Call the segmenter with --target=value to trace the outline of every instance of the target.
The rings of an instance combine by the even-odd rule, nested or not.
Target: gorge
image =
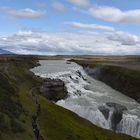
[[[138,103],[133,99],[132,99],[113,89],[102,82],[98,81],[86,74],[86,73],[83,68],[79,65],[75,63],[71,62],[72,63],[67,63],[67,61],[63,60],[40,60],[39,62],[41,65],[32,69],[31,71],[35,73],[37,75],[43,78],[58,79],[63,81],[67,89],[68,93],[68,94],[67,98],[61,99],[56,102],[56,104],[68,109],[76,113],[80,116],[90,121],[94,124],[98,126],[106,129],[110,129],[116,132],[123,133],[139,138],[140,138],[140,104]]]

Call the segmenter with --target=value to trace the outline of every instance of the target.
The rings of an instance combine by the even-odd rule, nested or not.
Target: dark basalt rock
[[[106,105],[112,109],[113,109],[113,113],[111,117],[111,129],[115,131],[117,126],[122,119],[123,111],[126,111],[128,109],[126,107],[116,103],[108,102],[110,103],[106,103]]]
[[[115,131],[116,131],[117,127],[117,126],[120,122],[122,119],[123,111],[125,111],[128,109],[124,106],[116,103],[108,102],[105,106],[101,106],[97,108],[102,112],[102,113],[107,121],[108,118],[109,120],[109,114],[111,110],[112,114],[110,120],[111,118],[111,129]]]
[[[138,71],[133,70],[121,67],[105,65],[98,65],[93,68],[87,67],[89,66],[84,66],[84,71],[85,69],[86,73],[92,77],[105,83],[108,85],[110,85],[113,89],[117,90],[126,95],[134,99],[139,103],[140,103],[140,86],[140,72]]]
[[[41,93],[48,99],[56,102],[57,101],[61,99],[65,99],[67,96],[67,90],[65,86],[63,81],[58,79],[52,79],[46,78],[44,81],[44,82],[40,89]]]
[[[77,71],[76,71],[78,76],[82,78],[82,79],[86,81],[87,79],[83,77],[83,76],[79,70]]]
[[[115,110],[124,111],[128,109],[124,106],[116,103],[110,102],[109,102],[105,104],[109,107],[110,107],[114,108]]]
[[[107,118],[108,120],[110,110],[104,106],[101,106],[97,108],[101,111],[99,112],[103,112],[102,113],[107,121]]]

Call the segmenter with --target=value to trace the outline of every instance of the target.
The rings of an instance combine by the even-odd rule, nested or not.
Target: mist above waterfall
[[[74,63],[67,64],[66,61],[62,60],[42,60],[44,61],[40,61],[41,66],[37,67],[32,70],[35,74],[40,76],[55,79],[59,79],[63,80],[67,88],[68,93],[69,95],[67,99],[63,100],[59,100],[56,104],[57,104],[74,112],[90,121],[94,124],[103,128],[110,129],[117,132],[128,134],[132,136],[140,138],[140,104],[139,104],[132,99],[116,91],[103,83],[92,78],[86,74],[82,67]]]

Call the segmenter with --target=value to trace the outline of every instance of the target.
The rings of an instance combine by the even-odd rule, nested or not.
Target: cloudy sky
[[[0,49],[8,50],[14,53],[23,54],[41,54],[45,55],[68,54],[83,54],[114,55],[140,55],[140,0],[85,0],[0,0]]]

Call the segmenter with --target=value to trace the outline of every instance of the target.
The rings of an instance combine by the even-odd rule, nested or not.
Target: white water
[[[123,112],[123,116],[121,121],[117,126],[117,132],[125,133],[130,135],[136,137],[140,138],[140,104],[139,104],[132,99],[114,90],[110,87],[101,82],[94,79],[87,75],[84,71],[82,67],[74,63],[68,64],[63,60],[44,60],[40,61],[41,66],[32,69],[32,70],[35,74],[41,77],[45,77],[55,79],[60,79],[64,81],[68,91],[69,96],[67,99],[58,101],[57,104],[72,111],[76,113],[82,117],[87,119],[98,126],[108,129],[111,129],[111,117],[112,113],[110,110],[108,119],[106,120],[104,116],[100,111],[98,108],[100,106],[105,105],[106,102],[112,102],[120,104],[126,107],[127,107],[128,110]],[[80,72],[81,74],[78,73]]]

